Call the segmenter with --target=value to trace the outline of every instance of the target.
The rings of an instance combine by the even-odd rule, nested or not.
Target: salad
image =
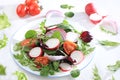
[[[84,62],[84,60],[88,54],[90,54],[93,50],[94,52],[95,47],[91,47],[90,43],[92,39],[92,37],[89,32],[90,31],[84,31],[80,32],[73,27],[67,20],[63,20],[61,23],[49,26],[45,26],[46,20],[43,20],[38,27],[38,28],[31,29],[25,32],[24,37],[24,39],[16,43],[15,44],[13,48],[15,53],[14,56],[15,59],[23,66],[25,66],[29,68],[33,71],[38,71],[41,76],[45,76],[54,75],[57,73],[61,72],[65,72],[72,71],[75,66],[80,65],[83,60]]]

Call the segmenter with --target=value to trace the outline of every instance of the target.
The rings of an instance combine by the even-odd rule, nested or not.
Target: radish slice
[[[41,48],[39,47],[35,47],[30,50],[29,55],[30,57],[35,58],[39,56],[42,56],[43,52]]]
[[[64,17],[64,15],[61,11],[55,10],[50,10],[46,13],[45,17],[48,17],[46,18],[53,16],[59,16]]]
[[[44,56],[47,56],[50,61],[54,61],[61,60],[66,58],[66,56],[53,56],[45,54]]]
[[[59,39],[55,38],[50,38],[52,39],[48,39],[45,43],[47,47],[47,49],[52,50],[57,49],[59,47],[60,43]]]
[[[64,41],[66,37],[66,33],[63,29],[59,28],[54,28],[56,29],[53,29],[47,32],[46,35],[47,36],[51,37],[50,36],[56,31],[59,31],[60,32],[63,39]]]
[[[61,71],[66,72],[66,71],[70,71],[72,68],[72,66],[70,64],[66,63],[60,63],[59,68],[60,66]]]
[[[77,42],[78,39],[80,35],[76,33],[72,32],[68,32],[66,36],[66,40],[68,40],[72,42]]]
[[[102,16],[101,16],[96,13],[92,14],[89,16],[90,21],[94,24],[95,24],[99,23],[102,19]]]
[[[47,12],[45,16],[46,18],[46,24],[45,25],[47,26],[61,23],[64,19],[64,14],[61,12],[57,10],[51,10]],[[51,22],[52,22],[52,23],[51,24]]]
[[[118,26],[116,22],[117,21],[109,20],[104,19],[101,23],[100,26],[102,30],[108,33],[110,33],[114,35],[118,33]]]
[[[46,27],[47,29],[47,31],[49,31],[57,28],[57,26],[53,26],[51,27]]]
[[[84,58],[84,56],[82,52],[80,51],[75,50],[75,51],[72,52],[70,56],[73,61],[76,61],[72,64],[80,64]]]

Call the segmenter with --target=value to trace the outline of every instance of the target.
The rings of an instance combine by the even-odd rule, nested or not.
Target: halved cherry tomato
[[[22,41],[21,41],[20,45],[22,46],[35,47],[36,45],[36,39],[26,39]]]
[[[19,17],[22,17],[26,16],[27,12],[27,6],[26,8],[25,4],[19,4],[17,7],[16,12]]]
[[[46,65],[50,62],[49,61],[48,57],[44,56],[40,57],[42,56],[38,57],[37,57],[34,62],[37,64]]]
[[[38,0],[25,0],[25,4],[28,6],[32,4],[33,3],[38,3]]]
[[[77,47],[76,43],[69,41],[65,41],[63,44],[63,48],[65,52],[69,55],[72,53],[70,52],[73,52]]]
[[[41,11],[41,10],[38,4],[37,3],[33,3],[29,5],[28,8],[29,14],[33,16],[38,15]]]

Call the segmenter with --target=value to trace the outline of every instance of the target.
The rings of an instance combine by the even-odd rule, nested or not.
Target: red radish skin
[[[60,63],[60,65],[59,66],[61,71],[66,72],[71,70],[72,68],[72,66],[70,64],[66,63]]]
[[[99,24],[97,23],[101,22],[102,18],[102,16],[101,16],[96,13],[92,14],[89,16],[90,21],[94,24]]]
[[[35,47],[31,49],[29,53],[29,55],[31,58],[35,58],[43,55],[43,53],[42,48],[38,47]]]
[[[75,61],[75,63],[72,63],[76,65],[81,63],[83,61],[84,57],[83,53],[80,51],[76,50],[72,52],[70,56],[73,61]]]
[[[97,12],[93,3],[88,3],[85,7],[85,11],[88,16],[89,16],[94,13],[98,13]]]
[[[47,36],[51,36],[55,31],[59,31],[60,32],[63,39],[64,41],[66,37],[66,33],[63,29],[59,28],[54,28],[56,29],[53,29],[47,32],[46,35]]]
[[[60,43],[59,39],[55,38],[50,38],[52,39],[48,39],[45,43],[45,44],[47,47],[47,49],[52,50],[58,49],[60,45]]]

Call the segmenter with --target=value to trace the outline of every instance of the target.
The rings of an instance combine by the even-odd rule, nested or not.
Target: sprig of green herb
[[[15,73],[12,73],[18,77],[18,80],[28,80],[26,75],[24,75],[26,74],[20,71],[16,71]]]
[[[94,51],[95,47],[91,47],[88,43],[84,43],[81,39],[78,39],[77,46],[78,44],[77,49],[81,51],[86,55]]]
[[[0,75],[6,75],[6,67],[4,67],[1,63],[0,65]]]
[[[59,6],[63,9],[71,9],[75,7],[67,4],[63,4]]]
[[[117,62],[113,65],[109,65],[107,66],[108,70],[115,72],[116,71],[119,69],[120,69],[120,60],[116,61]]]
[[[75,78],[79,77],[80,73],[80,70],[78,69],[74,69],[76,70],[72,70],[70,73],[73,78]]]
[[[114,76],[113,75],[111,80],[115,80]]]
[[[46,33],[45,22],[46,24],[46,19],[40,23],[40,29],[42,32],[42,34],[45,34]]]
[[[93,75],[93,80],[102,80],[99,74],[98,69],[96,66],[93,68],[93,73],[94,77]]]
[[[119,42],[110,41],[106,40],[101,40],[103,41],[99,41],[100,44],[104,46],[119,46],[120,44]]]
[[[100,26],[100,30],[104,32],[109,34],[116,35],[116,33],[114,33],[108,30],[104,29],[104,27],[102,26]]]
[[[1,13],[3,14],[0,14],[0,30],[4,29],[10,26],[11,25],[6,14],[5,13]]]
[[[8,39],[6,35],[4,33],[3,39],[0,40],[0,49],[6,46]]]

